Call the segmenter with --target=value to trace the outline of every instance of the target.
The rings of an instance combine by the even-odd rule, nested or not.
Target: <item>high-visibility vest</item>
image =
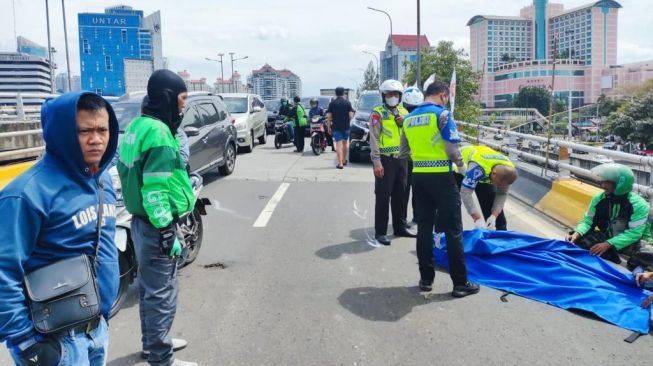
[[[461,152],[465,165],[469,165],[470,161],[479,165],[483,169],[485,176],[479,181],[482,183],[490,183],[490,174],[495,165],[502,165],[514,167],[513,162],[507,157],[501,153],[489,147],[480,145],[478,146],[466,146],[461,149]]]
[[[449,172],[452,170],[451,161],[446,153],[444,141],[438,127],[438,119],[436,113],[425,110],[425,112],[415,114],[415,111],[406,118],[403,123],[403,130],[410,147],[413,164],[413,173],[438,173]]]
[[[395,155],[399,153],[400,149],[400,142],[401,130],[395,120],[395,116],[383,106],[376,106],[372,111],[378,113],[381,117],[381,131],[379,137],[379,146],[380,154],[385,155]],[[397,109],[399,115],[404,116],[408,114],[408,111],[402,106],[398,106]]]

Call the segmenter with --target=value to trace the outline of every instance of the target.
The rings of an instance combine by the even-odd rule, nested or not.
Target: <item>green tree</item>
[[[455,49],[452,42],[440,41],[436,47],[423,49],[421,53],[421,79],[418,84],[421,88],[424,82],[430,75],[435,74],[437,79],[449,85],[454,68],[455,68],[457,77],[455,116],[457,120],[473,123],[477,121],[479,113],[479,105],[475,98],[479,89],[480,74],[473,71],[467,53],[462,49]],[[416,74],[416,62],[410,64],[403,81],[409,85],[415,84]]]
[[[374,67],[373,61],[370,61],[364,73],[364,81],[361,87],[362,90],[377,90],[379,86],[378,74]]]
[[[635,132],[635,122],[632,117],[624,113],[618,112],[613,112],[608,118],[606,128],[608,130],[613,134],[618,136],[625,140],[627,140],[632,133]]]
[[[623,103],[620,101],[611,99],[602,94],[599,98],[597,102],[599,105],[598,109],[599,113],[599,116],[609,116],[611,113],[616,112]]]
[[[535,108],[544,116],[548,116],[549,112],[550,102],[551,97],[550,93],[547,89],[540,87],[530,86],[521,88],[518,94],[513,101],[513,106],[516,108]]]

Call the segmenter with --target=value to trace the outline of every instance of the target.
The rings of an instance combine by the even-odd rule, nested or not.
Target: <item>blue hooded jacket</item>
[[[103,215],[105,220],[101,233],[101,240],[96,266],[98,287],[100,292],[102,312],[107,319],[117,293],[119,278],[117,251],[114,241],[115,231],[115,207],[116,199],[110,178],[106,170],[117,148],[118,138],[118,123],[112,108],[107,102],[110,136],[107,148],[100,162],[100,168],[94,177],[84,161],[77,133],[76,111],[79,97],[90,92],[73,92],[47,101],[42,105],[41,120],[46,148],[45,156],[31,168],[19,176],[0,192],[0,213],[5,219],[0,228],[0,318],[0,341],[16,341],[34,333],[23,287],[24,274],[61,259],[83,254],[94,255],[100,186],[104,189]]]

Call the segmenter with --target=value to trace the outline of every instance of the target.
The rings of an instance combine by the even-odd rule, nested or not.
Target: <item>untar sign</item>
[[[127,21],[125,18],[107,17],[95,17],[91,18],[91,24],[96,25],[110,25],[114,26],[127,25]]]

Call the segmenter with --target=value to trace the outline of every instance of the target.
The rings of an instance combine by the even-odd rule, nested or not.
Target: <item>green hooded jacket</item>
[[[134,215],[147,217],[152,225],[157,228],[164,228],[171,224],[174,218],[181,216],[193,210],[195,201],[190,181],[180,155],[179,144],[170,131],[169,127],[157,119],[144,115],[131,122],[126,130],[119,151],[119,161],[117,167],[120,177],[125,205],[128,211]]]

